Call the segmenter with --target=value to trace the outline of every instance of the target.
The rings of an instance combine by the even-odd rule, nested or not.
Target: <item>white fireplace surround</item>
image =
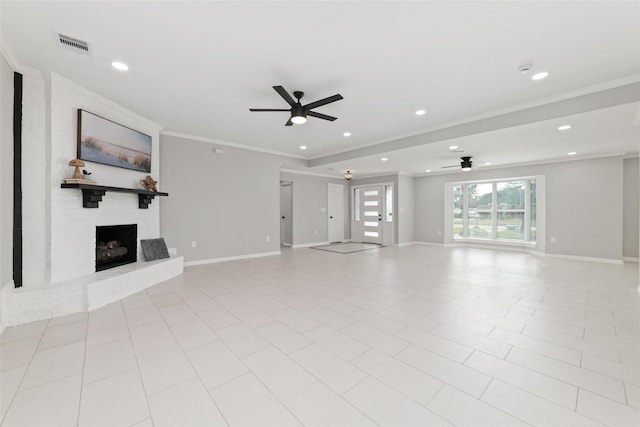
[[[22,189],[23,193],[23,287],[15,290],[11,284],[2,288],[2,327],[55,316],[94,309],[180,274],[183,270],[183,258],[175,256],[169,259],[146,263],[143,259],[139,240],[159,237],[160,198],[155,198],[147,209],[138,209],[138,198],[135,194],[107,192],[97,208],[82,208],[82,191],[75,189],[63,189],[59,185],[74,172],[67,162],[76,157],[77,109],[83,109],[152,136],[152,169],[150,175],[157,179],[159,175],[159,138],[160,126],[128,110],[53,73],[43,73],[33,70],[20,70],[23,75]],[[96,225],[138,224],[138,262],[95,273],[95,241]],[[86,168],[99,185],[129,188],[138,188],[140,180],[148,174],[86,161]]]

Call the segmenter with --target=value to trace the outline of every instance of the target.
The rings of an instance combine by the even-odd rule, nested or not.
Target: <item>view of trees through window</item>
[[[453,229],[454,239],[467,238],[518,241],[536,241],[536,190],[535,179],[522,179],[520,180],[464,183],[453,186]]]

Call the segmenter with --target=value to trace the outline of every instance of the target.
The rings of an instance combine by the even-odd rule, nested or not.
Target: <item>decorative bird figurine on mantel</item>
[[[72,177],[65,179],[65,183],[70,184],[96,184],[95,181],[88,179],[91,173],[83,169],[81,174],[80,168],[85,166],[84,160],[76,159],[71,159],[68,164],[75,168]]]

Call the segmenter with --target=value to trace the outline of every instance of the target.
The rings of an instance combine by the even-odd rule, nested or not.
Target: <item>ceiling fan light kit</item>
[[[461,163],[460,163],[462,171],[470,171],[472,167],[472,163],[471,158],[470,156],[463,156],[465,157],[461,157]]]
[[[286,121],[285,126],[291,126],[294,124],[305,124],[308,116],[330,121],[335,121],[337,118],[310,110],[343,99],[342,95],[338,94],[304,105],[301,104],[300,99],[304,96],[304,92],[300,91],[294,91],[293,94],[296,99],[295,101],[282,86],[273,86],[273,89],[290,105],[291,109],[270,109],[250,108],[250,112],[272,112],[289,111],[291,115],[287,122]]]

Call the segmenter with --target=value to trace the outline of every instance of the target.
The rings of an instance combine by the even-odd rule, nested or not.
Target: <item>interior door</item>
[[[372,243],[382,244],[382,226],[383,206],[382,202],[383,198],[382,186],[371,186],[369,187],[364,187],[360,189],[360,211],[363,217],[361,242]]]
[[[343,193],[344,189],[342,184],[336,184],[328,183],[328,238],[329,242],[342,242],[344,237],[344,220]]]
[[[282,245],[291,246],[292,244],[292,201],[292,182],[281,182],[280,189],[280,214],[281,218],[280,223],[280,242]]]

